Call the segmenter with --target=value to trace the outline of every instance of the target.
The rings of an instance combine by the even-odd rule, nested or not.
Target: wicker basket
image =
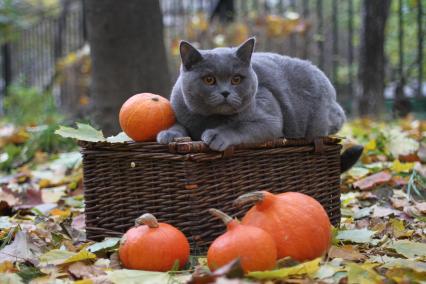
[[[87,239],[98,240],[108,236],[119,236],[134,224],[134,219],[146,212],[152,213],[162,222],[170,223],[182,230],[189,240],[193,254],[203,254],[212,240],[224,231],[225,227],[221,222],[209,215],[206,210],[213,207],[240,218],[248,208],[234,208],[231,203],[241,194],[257,190],[266,190],[276,193],[291,191],[303,192],[316,198],[326,209],[333,225],[337,225],[340,220],[340,149],[339,139],[327,137],[310,144],[302,140],[293,140],[279,139],[259,145],[242,145],[228,150],[222,153],[210,151],[206,145],[201,142],[193,142],[182,140],[165,145],[154,143],[130,143],[80,142],[83,158]]]

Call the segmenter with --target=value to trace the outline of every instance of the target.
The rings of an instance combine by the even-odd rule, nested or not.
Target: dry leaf
[[[353,187],[362,190],[366,190],[371,189],[376,186],[382,184],[386,183],[390,181],[392,177],[392,175],[387,172],[383,171],[376,174],[374,174],[358,181],[353,184]]]
[[[352,260],[350,261],[363,260],[367,258],[362,254],[353,246],[349,245],[344,245],[346,246],[340,247],[332,246],[329,250],[327,255],[331,258],[341,258],[345,260]]]
[[[96,277],[102,275],[106,275],[106,272],[99,268],[94,265],[87,265],[82,262],[76,262],[71,264],[68,268],[68,270],[72,275],[78,279],[87,278],[91,278]]]

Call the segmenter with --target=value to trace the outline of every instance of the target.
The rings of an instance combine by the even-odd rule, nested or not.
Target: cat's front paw
[[[156,139],[158,143],[163,144],[167,144],[173,141],[174,138],[178,138],[183,136],[182,135],[179,131],[172,130],[168,129],[170,130],[164,130],[158,133]]]
[[[223,131],[221,131],[214,129],[209,129],[205,131],[204,131],[201,137],[201,139],[204,143],[208,144],[211,149],[217,151],[223,151],[227,149],[228,147],[232,145],[232,141],[230,139]]]

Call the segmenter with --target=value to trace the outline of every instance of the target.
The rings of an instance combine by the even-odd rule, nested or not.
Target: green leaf
[[[130,284],[153,284],[174,283],[178,284],[179,283],[186,283],[191,276],[189,275],[171,276],[170,274],[162,272],[157,272],[134,270],[121,269],[119,270],[111,271],[107,272],[108,274],[107,278],[112,282],[119,284],[123,283]]]
[[[97,130],[91,126],[87,124],[77,123],[77,128],[68,127],[64,126],[60,126],[60,128],[55,131],[55,133],[63,137],[72,138],[84,141],[97,142],[106,141],[106,140],[102,132],[102,131]]]
[[[399,240],[397,241],[396,241],[387,247],[394,249],[397,253],[398,253],[408,258],[422,257],[426,256],[426,244],[422,243],[413,242],[408,240]]]
[[[299,264],[295,266],[291,267],[284,268],[276,270],[257,272],[252,272],[248,273],[248,276],[257,279],[280,279],[285,278],[292,275],[302,275],[306,274],[313,277],[318,270],[321,258],[318,258],[311,261]]]
[[[367,243],[371,241],[372,237],[375,233],[374,231],[371,231],[365,228],[364,229],[360,229],[348,230],[341,231],[337,234],[336,239],[343,241],[347,241],[355,243]]]
[[[88,251],[93,253],[96,252],[103,250],[110,250],[116,247],[117,247],[118,244],[120,240],[120,238],[107,238],[103,241],[98,243],[96,243],[88,247],[87,248]]]
[[[111,136],[107,138],[106,137],[106,141],[112,143],[121,143],[130,141],[134,141],[123,132],[121,132],[115,136]]]

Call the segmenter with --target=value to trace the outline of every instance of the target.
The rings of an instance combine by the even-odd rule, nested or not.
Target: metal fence
[[[66,5],[58,17],[47,17],[42,19],[35,24],[25,29],[19,31],[17,39],[2,46],[0,63],[3,71],[3,93],[5,88],[13,82],[20,81],[24,84],[37,87],[43,89],[52,83],[55,72],[55,66],[58,59],[67,54],[81,48],[85,42],[84,18],[81,0],[74,0],[72,1],[65,1]]]
[[[166,47],[168,54],[171,73],[176,78],[179,64],[178,47],[179,40],[184,39],[194,42],[201,48],[238,44],[249,36],[255,35],[257,39],[257,51],[270,51],[310,60],[324,71],[333,82],[346,109],[350,109],[350,104],[357,90],[357,75],[361,19],[361,0],[239,0],[229,1],[207,0],[160,0],[163,15]],[[67,0],[68,6],[57,18],[48,18],[21,32],[18,40],[3,46],[0,62],[3,72],[2,81],[7,84],[20,79],[27,84],[43,88],[50,84],[55,71],[55,63],[58,58],[82,47],[85,41],[83,0]],[[385,96],[390,99],[394,96],[396,84],[404,83],[405,95],[419,98],[426,95],[424,54],[425,17],[423,15],[422,1],[400,0],[393,1],[387,30]],[[218,2],[229,2],[234,13],[230,15],[218,10]],[[221,17],[223,21],[211,19]]]

